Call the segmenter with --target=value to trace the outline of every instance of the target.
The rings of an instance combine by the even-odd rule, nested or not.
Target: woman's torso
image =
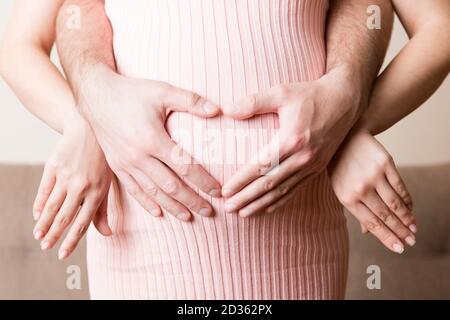
[[[345,283],[346,251],[345,220],[325,172],[299,192],[290,204],[276,212],[245,219],[225,214],[223,208],[224,200],[208,198],[217,212],[214,219],[196,217],[191,224],[183,224],[167,214],[163,219],[153,219],[117,184],[111,193],[110,212],[115,236],[106,242],[91,246],[91,265],[99,265],[115,259],[133,271],[132,275],[145,278],[136,293],[155,290],[163,297],[218,298],[298,298],[321,296],[339,296]],[[106,0],[106,10],[114,31],[114,51],[119,73],[131,77],[159,80],[193,91],[219,104],[233,103],[241,98],[281,83],[315,80],[325,72],[325,24],[328,4],[326,0]],[[173,137],[222,183],[271,139],[279,125],[276,115],[270,114],[258,116],[246,121],[236,121],[223,117],[201,119],[186,113],[172,113],[166,126]],[[328,281],[332,275],[338,278],[334,288],[319,288],[310,281],[316,278]],[[133,267],[123,261],[135,261]],[[122,288],[127,284],[114,284]],[[127,296],[135,296],[132,291]]]

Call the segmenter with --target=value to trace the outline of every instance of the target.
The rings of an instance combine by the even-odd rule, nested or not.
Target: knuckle
[[[62,215],[58,215],[55,219],[55,227],[60,228],[58,229],[64,228],[68,226],[68,217]]]
[[[384,210],[380,210],[378,213],[378,218],[379,216],[380,220],[387,224],[391,222],[393,219],[393,215],[391,213],[387,212]]]
[[[83,222],[79,223],[76,228],[76,233],[78,236],[82,236],[86,231],[88,226],[88,222],[87,224],[84,220]]]
[[[174,180],[170,180],[163,185],[163,190],[169,195],[173,196],[179,193],[180,186],[179,182]]]
[[[135,149],[128,152],[128,158],[129,162],[133,165],[137,165],[140,164],[141,160],[143,159],[142,152]],[[155,144],[155,142],[151,142],[153,143],[149,143],[147,147],[152,149],[153,151],[153,147]]]
[[[136,185],[132,185],[127,187],[127,192],[131,195],[135,197],[139,195],[141,191],[139,187]]]
[[[269,191],[273,189],[274,187],[275,182],[271,179],[267,178],[268,179],[264,179],[262,183],[262,189],[265,191]]]
[[[194,92],[190,92],[186,94],[186,104],[189,106],[194,107],[198,105],[201,101],[202,99],[200,95]]]
[[[298,134],[296,134],[292,136],[286,141],[286,148],[288,152],[292,152],[300,150],[304,145],[306,143],[306,139],[304,135]]]
[[[59,208],[58,204],[54,202],[51,202],[47,204],[46,212],[47,210],[47,212],[52,214],[57,212],[59,209]]]
[[[158,193],[158,189],[155,185],[151,184],[146,184],[148,185],[143,186],[143,192],[147,195],[153,197],[157,195]]]
[[[362,198],[367,195],[368,191],[369,191],[371,186],[367,183],[365,182],[361,182],[355,185],[354,193],[354,197],[361,198]]]
[[[401,201],[397,198],[393,198],[388,201],[388,205],[391,210],[395,212],[399,210],[401,207]]]
[[[394,161],[392,155],[388,154],[386,154],[381,158],[381,162],[380,163],[384,169],[385,168],[394,165]]]
[[[243,104],[247,110],[252,110],[256,107],[257,103],[257,99],[256,95],[252,95],[245,97],[243,101]]]
[[[76,177],[71,178],[70,185],[71,189],[80,192],[84,192],[88,190],[90,188],[91,184],[89,180],[85,177],[80,176],[76,176]]]
[[[177,165],[177,172],[178,172],[180,176],[185,177],[190,176],[192,173],[192,169],[193,169],[191,165],[187,164],[181,164]]]
[[[368,230],[372,233],[376,233],[380,231],[382,229],[382,225],[380,221],[376,219],[370,219],[365,225]]]

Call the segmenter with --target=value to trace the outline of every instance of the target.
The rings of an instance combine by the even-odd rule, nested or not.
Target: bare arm
[[[55,36],[55,22],[58,11],[64,0],[49,0],[45,1],[37,0],[18,0],[15,4],[11,18],[3,36],[0,49],[0,73],[12,88],[22,102],[30,111],[57,131],[62,132],[65,117],[73,111],[75,105],[72,93],[69,86],[60,72],[50,60],[49,55],[53,45]]]
[[[205,193],[214,197],[220,196],[220,184],[210,175],[188,155],[183,153],[181,161],[173,156],[173,150],[180,150],[165,130],[165,121],[168,114],[172,111],[190,112],[198,116],[209,117],[217,115],[219,111],[218,106],[191,92],[157,81],[129,78],[116,73],[112,42],[112,29],[105,10],[104,0],[67,0],[57,20],[57,43],[61,60],[81,111],[93,129],[111,168],[130,194],[149,212],[155,216],[161,215],[161,207],[183,221],[189,221],[194,213],[204,216],[212,216],[213,210],[210,204],[181,180],[180,176],[184,177]],[[76,5],[81,11],[81,28],[77,29],[68,28],[67,17],[64,13],[67,7]]]
[[[64,2],[57,20],[57,36],[58,52],[67,77],[73,89],[76,99],[80,99],[79,94],[83,82],[88,73],[93,71],[100,65],[105,66],[112,70],[116,70],[113,51],[112,40],[112,30],[111,25],[105,13],[105,0],[68,0]],[[64,12],[68,12],[72,5],[80,9],[82,22],[81,29],[71,28],[68,22],[68,15]]]
[[[358,126],[366,128],[375,135],[384,131],[413,111],[428,99],[445,79],[450,71],[450,2],[446,0],[423,0],[415,1],[413,5],[410,0],[393,0],[395,9],[411,39],[375,82],[369,108],[362,118]]]
[[[345,70],[344,75],[349,78],[356,91],[360,93],[361,104],[359,105],[357,117],[366,108],[370,91],[384,59],[392,30],[393,16],[391,1],[387,0],[332,0],[330,3],[330,11],[327,24],[327,72],[331,72],[337,69]],[[381,20],[381,29],[368,29],[367,22],[369,15],[367,11],[368,7],[376,5],[380,10]]]

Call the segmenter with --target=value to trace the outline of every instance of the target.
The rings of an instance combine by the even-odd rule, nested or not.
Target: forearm
[[[9,42],[5,41],[2,45],[2,50],[0,56],[0,73],[26,108],[56,131],[63,133],[64,129],[64,124],[70,114],[76,112],[75,103],[72,93],[68,84],[62,75],[56,67],[51,61],[45,49],[40,47],[36,44],[23,42]]]
[[[357,125],[366,129],[375,135],[385,131],[417,108],[431,96],[445,79],[450,70],[450,41],[448,22],[446,26],[435,26],[423,29],[410,40],[406,46],[376,81],[370,101],[369,107]]]
[[[80,99],[80,92],[82,85],[90,71],[94,69],[96,65],[100,64],[105,65],[115,70],[115,64],[112,45],[112,31],[110,23],[105,13],[104,0],[67,0],[60,11],[57,21],[57,43],[60,59],[77,101]],[[81,11],[81,17],[82,21],[80,29],[73,29],[68,27],[67,22],[68,17],[66,13],[68,7],[73,5],[78,6]],[[86,115],[86,109],[81,111]]]
[[[360,98],[361,102],[355,116],[355,120],[361,115],[368,103],[370,90],[377,75],[384,59],[391,33],[393,18],[393,12],[391,1],[387,0],[333,0],[331,4],[327,25],[327,36],[326,40],[327,48],[327,73],[338,71],[344,74],[346,78],[351,84],[351,90],[356,90]],[[366,9],[372,5],[376,5],[380,8],[381,20],[381,29],[369,29],[367,25],[368,14]]]

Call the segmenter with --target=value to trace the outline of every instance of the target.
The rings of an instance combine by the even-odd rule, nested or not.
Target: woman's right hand
[[[57,147],[48,160],[45,166],[44,171],[33,208],[33,212],[36,223],[33,233],[36,240],[40,240],[42,250],[52,249],[67,230],[68,232],[60,247],[58,255],[61,260],[72,254],[92,221],[99,232],[105,236],[112,235],[108,222],[106,210],[107,204],[107,195],[110,185],[112,173],[89,125],[78,113],[74,112],[74,114],[67,117],[63,135]]]
[[[92,67],[78,91],[79,102],[84,113],[87,117],[105,154],[107,160],[112,170],[124,186],[128,193],[136,199],[142,207],[155,216],[161,216],[161,207],[183,221],[189,221],[192,217],[191,212],[204,216],[210,216],[214,213],[211,205],[179,178],[182,177],[207,194],[214,197],[221,197],[220,184],[176,144],[172,140],[166,130],[165,123],[169,113],[173,111],[188,112],[204,118],[216,116],[220,111],[219,107],[196,94],[159,81],[144,80],[128,78],[115,73],[109,68],[100,64]]]
[[[401,254],[404,250],[404,242],[411,246],[415,244],[415,234],[417,230],[415,219],[411,212],[412,208],[412,202],[411,197],[395,166],[391,156],[379,142],[367,131],[354,129],[348,136],[330,163],[328,168],[333,188],[339,200],[361,224],[364,234],[368,231],[378,238],[387,248]]]

